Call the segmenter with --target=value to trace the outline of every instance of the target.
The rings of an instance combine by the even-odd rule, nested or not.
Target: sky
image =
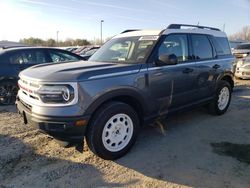
[[[101,20],[105,20],[102,24],[103,38],[111,37],[127,29],[163,29],[172,23],[177,23],[196,24],[222,28],[225,23],[225,32],[229,35],[233,34],[240,30],[243,26],[250,25],[250,0],[0,0],[0,40],[18,41],[22,38],[35,37],[43,39],[52,38],[56,40],[57,34],[57,30],[59,40],[82,38],[92,40],[100,38],[101,29]]]

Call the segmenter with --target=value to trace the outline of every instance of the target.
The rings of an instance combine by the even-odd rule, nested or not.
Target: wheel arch
[[[222,80],[227,81],[230,85],[233,90],[234,86],[234,81],[231,75],[226,75],[228,74],[224,75],[223,75],[220,80]]]
[[[114,101],[121,102],[125,103],[129,105],[137,112],[140,119],[140,121],[144,119],[143,118],[147,112],[147,108],[146,101],[142,95],[137,91],[135,89],[131,89],[125,88],[127,89],[123,89],[113,90],[108,92],[100,96],[87,108],[85,113],[88,114],[94,114],[103,104]]]

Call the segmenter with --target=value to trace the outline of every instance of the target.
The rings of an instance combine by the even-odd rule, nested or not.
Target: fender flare
[[[143,111],[143,115],[144,114],[146,113],[148,108],[146,104],[146,100],[143,96],[137,89],[130,87],[126,88],[122,88],[111,90],[107,92],[105,92],[101,95],[96,98],[85,111],[86,114],[91,114],[95,112],[100,106],[106,102],[118,97],[128,97],[132,99],[137,101]]]

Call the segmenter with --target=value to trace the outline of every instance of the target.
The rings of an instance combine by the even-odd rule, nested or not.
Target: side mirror
[[[169,54],[171,55],[162,54],[164,55],[160,55],[157,62],[157,65],[163,65],[161,66],[166,65],[173,65],[177,64],[178,60],[176,55],[174,54]]]

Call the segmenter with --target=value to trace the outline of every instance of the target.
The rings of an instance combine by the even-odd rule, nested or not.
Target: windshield
[[[89,60],[90,61],[106,62],[125,63],[141,63],[145,61],[146,57],[149,53],[156,41],[157,40],[152,39],[148,37],[125,37],[121,38],[116,38],[112,39],[103,45]]]
[[[234,49],[250,49],[250,44],[241,44],[239,45]]]

